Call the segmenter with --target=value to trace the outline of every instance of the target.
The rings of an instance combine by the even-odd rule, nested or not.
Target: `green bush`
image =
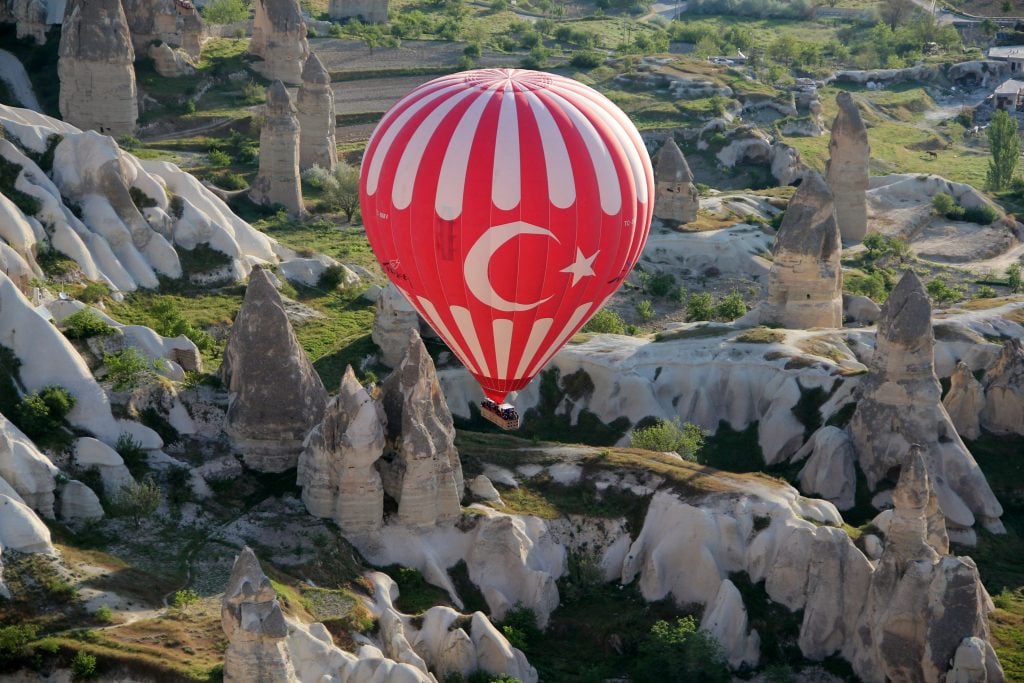
[[[182,612],[186,612],[199,601],[200,597],[196,591],[191,589],[183,589],[175,592],[171,602],[172,606]]]
[[[667,296],[674,291],[675,281],[675,277],[670,273],[660,273],[650,277],[646,285],[647,291],[652,295],[658,297],[663,297]]]
[[[143,448],[141,442],[137,440],[130,434],[126,432],[120,434],[115,444],[114,448],[121,457],[132,476],[137,478],[142,476],[148,472],[148,458],[146,452]]]
[[[978,288],[975,294],[975,298],[995,298],[997,295],[996,290],[992,287],[988,285],[983,285]]]
[[[96,674],[96,666],[97,662],[96,657],[84,651],[79,650],[76,654],[71,665],[72,673],[76,679],[86,679],[93,678]]]
[[[111,624],[114,620],[113,611],[108,605],[102,605],[93,613],[96,620],[105,624]]]
[[[967,208],[964,209],[963,220],[981,225],[989,225],[999,219],[999,213],[989,205],[984,204],[980,206]]]
[[[631,440],[631,447],[658,452],[676,452],[687,460],[696,461],[698,453],[704,445],[704,432],[697,426],[690,423],[680,424],[678,418],[672,421],[661,420],[650,426],[634,430]]]
[[[157,207],[157,201],[146,194],[139,188],[133,186],[129,188],[129,194],[134,204],[140,211],[146,208]]]
[[[333,291],[344,285],[345,275],[345,267],[340,264],[327,267],[322,273],[317,284],[318,288],[329,291]]]
[[[29,655],[29,644],[38,636],[38,627],[32,624],[16,624],[0,627],[0,665],[16,662],[20,659]]]
[[[569,62],[574,68],[587,70],[595,68],[601,65],[602,59],[600,55],[590,50],[583,50],[574,52]]]
[[[161,498],[161,490],[152,478],[148,478],[141,483],[132,482],[124,487],[112,497],[112,507],[115,515],[128,517],[136,528],[140,526],[142,519],[154,513],[159,506]]]
[[[249,15],[249,3],[244,0],[210,0],[203,8],[203,17],[207,23],[216,24],[224,24],[237,22],[246,20]]]
[[[228,154],[223,151],[214,149],[214,150],[209,151],[207,155],[210,165],[218,167],[224,167],[230,165],[231,160]]]
[[[728,321],[734,320],[746,314],[747,308],[742,295],[738,292],[734,291],[718,302],[715,312],[717,319]]]
[[[31,439],[41,446],[65,446],[66,434],[63,429],[65,416],[74,408],[76,400],[67,390],[59,386],[48,386],[24,396],[15,408],[13,422]]]
[[[591,317],[581,329],[582,332],[595,333],[625,334],[625,325],[621,316],[613,310],[609,309],[601,309]]]
[[[530,645],[539,642],[543,637],[542,631],[538,628],[536,615],[534,611],[517,603],[516,605],[507,611],[505,616],[501,623],[501,629],[503,633],[513,646],[522,650],[528,649]]]
[[[952,212],[957,206],[955,201],[952,196],[946,193],[941,192],[934,195],[932,201],[933,210],[939,215],[946,216]]]
[[[694,294],[690,296],[687,304],[687,320],[692,321],[701,321],[710,320],[714,315],[714,303],[711,294],[706,292]]]
[[[909,245],[902,239],[898,237],[888,237],[876,232],[871,232],[863,239],[863,244],[867,251],[867,258],[874,261],[887,256],[901,259],[909,254]]]
[[[1014,263],[1009,266],[1006,271],[1007,277],[1007,285],[1012,292],[1020,292],[1024,287],[1024,281],[1022,281],[1022,266],[1018,263]]]
[[[876,271],[872,273],[864,275],[851,274],[844,277],[844,289],[851,294],[866,296],[874,301],[878,303],[883,303],[888,296],[889,288],[885,278],[881,273]]]
[[[77,299],[85,303],[95,303],[99,301],[103,298],[109,295],[110,291],[108,286],[104,283],[98,282],[89,282],[81,292],[77,295]]]
[[[731,678],[721,647],[713,637],[699,630],[693,616],[678,619],[674,625],[664,621],[657,621],[652,628],[649,637],[640,643],[633,680],[639,683],[663,683],[666,679],[666,672],[671,672],[672,680],[689,681],[700,681],[704,683],[728,683]]]
[[[200,350],[210,350],[214,345],[214,340],[208,333],[192,325],[183,315],[180,309],[172,299],[163,299],[152,304],[149,311],[150,325],[155,331],[163,336],[172,337],[184,335],[194,342]],[[226,255],[210,248],[206,254],[207,260],[220,259],[218,263],[225,262]],[[192,252],[196,253],[200,249],[198,245]]]
[[[152,377],[150,364],[135,347],[129,347],[112,354],[104,354],[103,363],[108,371],[108,377],[112,382],[114,390],[119,391],[130,390],[142,385]]]
[[[63,323],[64,327],[63,332],[68,339],[85,339],[97,336],[104,336],[114,333],[114,328],[110,325],[92,308],[83,308],[65,319]]]
[[[644,322],[652,320],[655,316],[655,312],[651,301],[645,299],[638,302],[635,307],[637,313]]]
[[[942,276],[938,276],[927,283],[926,289],[930,297],[937,302],[942,303],[949,303],[963,299],[964,295],[962,288],[955,286],[950,286]]]

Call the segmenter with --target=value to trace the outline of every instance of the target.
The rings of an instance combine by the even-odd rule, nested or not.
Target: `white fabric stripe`
[[[367,194],[372,196],[377,189],[382,168],[387,154],[396,137],[402,132],[409,120],[427,105],[441,97],[458,90],[459,86],[455,85],[440,89],[424,97],[404,110],[387,129],[383,136],[379,145],[374,150],[367,175]],[[382,122],[377,130],[387,126],[387,122]],[[372,137],[367,149],[372,145]],[[376,136],[376,129],[373,135]]]
[[[520,151],[519,130],[515,91],[509,82],[505,87],[502,97],[495,142],[495,153],[492,180],[492,201],[499,210],[510,210],[519,205],[521,198]]]
[[[592,308],[594,302],[589,302],[580,306],[573,312],[565,326],[549,347],[550,350],[531,368],[529,375],[534,375],[561,349],[562,345],[573,331],[575,327],[582,319],[588,310]]]
[[[508,379],[508,368],[513,330],[513,321],[506,319],[496,319],[492,321],[492,327],[494,335],[495,348],[497,364],[497,378],[503,380]]]
[[[553,319],[549,318],[542,318],[534,321],[526,346],[525,346],[513,379],[522,379],[525,375],[525,371],[528,366],[534,359],[538,348],[552,326]]]
[[[470,311],[464,307],[456,306],[451,306],[450,311],[460,332],[468,345],[477,365],[482,370],[478,373],[485,376],[490,376],[490,371],[479,340]]]
[[[642,203],[647,203],[648,188],[645,171],[642,162],[637,154],[630,153],[635,145],[628,132],[624,130],[615,117],[598,103],[582,94],[566,88],[562,88],[563,83],[558,83],[558,91],[567,97],[572,96],[570,100],[595,117],[599,118],[615,136],[629,163],[637,194],[637,200]]]
[[[420,164],[427,146],[431,141],[438,127],[451,110],[469,96],[479,91],[471,89],[463,89],[442,102],[421,122],[409,141],[398,164],[392,189],[392,203],[395,208],[401,210],[406,208],[410,205]],[[463,86],[454,86],[458,89]]]
[[[435,210],[441,220],[455,220],[462,212],[469,157],[480,119],[493,94],[493,87],[479,92],[478,96],[464,113],[448,144],[439,174],[440,178],[435,199]]]
[[[618,180],[618,175],[610,152],[599,134],[592,124],[576,105],[574,97],[572,102],[550,89],[547,94],[556,102],[561,104],[564,111],[569,115],[580,134],[589,153],[597,178],[602,209],[606,215],[615,215],[622,209],[622,193]]]
[[[442,319],[433,303],[422,297],[418,296],[417,299],[422,308],[428,323],[440,334],[468,369],[479,374],[479,370],[475,367],[470,358],[454,338],[451,332]]]
[[[574,174],[566,146],[556,122],[542,101],[531,90],[524,91],[539,128],[547,173],[549,198],[556,208],[565,209],[572,205],[576,199]]]

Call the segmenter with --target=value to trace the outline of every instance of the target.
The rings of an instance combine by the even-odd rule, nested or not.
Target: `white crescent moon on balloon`
[[[489,280],[489,266],[495,252],[510,240],[521,235],[539,235],[548,237],[559,242],[556,236],[548,230],[522,221],[517,221],[490,228],[477,240],[467,254],[464,264],[464,278],[470,293],[483,303],[497,310],[505,312],[518,312],[531,310],[551,299],[549,297],[530,303],[521,303],[505,299],[495,292]]]

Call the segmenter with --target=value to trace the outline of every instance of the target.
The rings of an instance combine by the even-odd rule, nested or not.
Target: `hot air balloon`
[[[371,136],[360,170],[360,203],[369,242],[385,273],[476,379],[486,395],[485,416],[504,427],[518,426],[518,417],[504,401],[508,392],[523,389],[565,343],[614,294],[638,260],[649,232],[653,209],[653,172],[645,145],[629,118],[605,96],[575,80],[548,73],[515,69],[480,69],[440,77],[413,90],[386,113]]]

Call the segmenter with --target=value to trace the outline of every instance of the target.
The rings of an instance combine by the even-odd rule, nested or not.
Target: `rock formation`
[[[1002,350],[994,365],[987,370],[984,379],[985,402],[981,415],[981,425],[987,430],[996,434],[1024,434],[1024,347],[1019,339],[1010,339],[1004,343]]]
[[[378,297],[372,331],[372,339],[381,350],[381,362],[393,368],[398,367],[407,352],[410,330],[419,330],[419,315],[405,297],[394,284],[389,282]]]
[[[16,37],[20,39],[25,38],[31,38],[37,45],[44,45],[46,41],[46,35],[48,28],[48,12],[45,0],[13,0],[12,7],[13,18],[16,23]]]
[[[962,438],[971,439],[977,439],[980,435],[980,414],[985,405],[985,394],[982,384],[976,379],[968,366],[960,360],[950,378],[950,389],[942,401],[957,432]]]
[[[310,52],[307,39],[307,29],[298,0],[255,0],[252,38],[249,47],[249,52],[262,58],[263,62],[255,66],[267,80],[279,80],[292,85],[300,84],[303,67]]]
[[[80,128],[94,129],[103,134],[118,137],[132,134],[136,128],[138,109],[135,74],[133,64],[135,57],[125,16],[120,0],[71,0],[63,23],[59,52],[58,76],[61,81],[59,107],[65,121]]]
[[[308,436],[298,464],[298,483],[302,488],[302,498],[312,515],[333,519],[345,534],[375,531],[382,526],[384,494],[381,478],[373,464],[382,456],[385,441],[383,411],[358,381],[349,365],[342,379],[338,394],[328,403],[323,420]]]
[[[809,171],[790,202],[785,214],[773,248],[774,258],[769,276],[767,301],[760,309],[760,322],[776,323],[790,329],[806,329],[815,327],[840,328],[843,321],[841,251],[842,247],[833,206],[832,194],[821,175],[815,171]]]
[[[250,197],[255,203],[270,205],[281,204],[293,217],[305,212],[302,196],[299,166],[300,154],[300,130],[289,94],[279,79],[267,90],[266,120],[261,129],[259,171],[250,191]]]
[[[929,476],[948,524],[963,529],[971,527],[976,520],[999,532],[1003,527],[997,518],[1003,513],[985,478],[954,428],[940,400],[941,390],[934,368],[934,337],[931,324],[931,306],[920,280],[913,271],[906,271],[882,308],[869,372],[857,389],[857,407],[849,426],[860,466],[872,491],[906,461],[911,444],[920,444],[928,454]]]
[[[149,46],[148,55],[154,62],[154,67],[158,74],[166,78],[174,78],[193,74],[195,70],[195,65],[189,55],[183,49],[176,49],[165,43],[160,43]]]
[[[837,96],[838,113],[833,123],[829,148],[830,155],[826,171],[828,182],[834,196],[836,218],[843,241],[861,241],[867,233],[866,193],[869,183],[869,167],[870,151],[866,129],[860,115],[859,109],[849,93],[844,91]]]
[[[655,199],[654,216],[670,224],[684,224],[696,220],[699,204],[699,194],[693,182],[693,176],[684,156],[671,134],[664,143],[655,160]]]
[[[964,641],[976,638],[991,652],[986,616],[992,607],[973,559],[949,555],[942,522],[931,487],[923,449],[915,445],[907,452],[893,497],[894,508],[881,559],[872,575],[860,627],[856,631],[853,667],[861,679],[870,683],[881,683],[885,680],[938,682],[944,679]],[[985,657],[986,677],[975,680],[1001,681],[1004,677],[992,652],[990,657]]]
[[[265,576],[253,551],[246,546],[236,558],[223,598],[221,616],[222,626],[228,641],[223,671],[225,683],[290,683],[297,680],[285,641],[288,630],[276,593],[269,579]]]
[[[23,553],[42,554],[53,556],[58,554],[52,543],[49,529],[25,503],[10,495],[0,492],[0,596],[10,597],[10,591],[4,583],[2,559],[5,552],[9,550]],[[0,491],[4,491],[3,479],[0,479]]]
[[[60,516],[65,523],[70,524],[101,519],[105,514],[97,494],[85,484],[76,480],[69,480],[63,487],[60,497]]]
[[[0,477],[15,490],[23,502],[46,518],[54,518],[54,494],[58,470],[51,462],[20,429],[0,414]]]
[[[328,397],[322,382],[295,336],[279,295],[265,270],[253,269],[243,303],[232,325],[221,368],[221,376],[226,387],[231,392],[224,430],[242,454],[247,465],[257,471],[280,472],[295,466],[305,437],[323,417]]]
[[[197,10],[186,3],[181,3],[174,0],[122,0],[134,49],[138,53],[145,53],[149,46],[157,42],[163,42],[174,48],[182,48],[187,55],[194,59],[199,57],[204,32],[202,20]]]
[[[300,127],[300,167],[304,170],[316,165],[330,171],[334,170],[338,163],[335,137],[336,119],[334,97],[329,74],[315,53],[310,53],[302,72],[302,84],[298,91],[296,103],[297,116]]]
[[[807,462],[799,474],[800,490],[806,493],[817,495],[831,502],[840,510],[848,510],[855,505],[856,472],[855,467],[856,457],[849,435],[844,431],[834,426],[825,426],[816,431],[807,442],[792,458],[795,463],[807,458]]]
[[[385,23],[388,19],[388,10],[389,0],[330,0],[328,14],[332,20],[340,20],[356,18],[366,23]]]
[[[461,463],[453,442],[455,433],[451,415],[443,396],[433,363],[416,330],[410,333],[406,357],[383,383],[383,403],[387,418],[387,445],[385,455],[380,465],[385,491],[398,502],[398,522],[412,526],[428,526],[440,521],[456,519],[461,513],[460,502],[464,486]]]
[[[85,471],[95,468],[99,473],[103,486],[103,492],[107,498],[114,498],[124,486],[133,485],[134,481],[122,458],[114,449],[100,441],[90,437],[82,437],[75,440],[73,449],[75,466],[80,470]]]
[[[54,248],[76,262],[85,278],[106,283],[112,290],[126,292],[158,286],[157,273],[176,279],[183,274],[176,250],[205,245],[224,255],[224,263],[217,270],[222,281],[239,281],[247,277],[253,262],[277,263],[283,250],[275,241],[244,222],[195,178],[167,161],[142,161],[120,149],[112,138],[90,131],[82,132],[68,124],[33,111],[0,105],[0,120],[8,140],[0,140],[0,157],[21,168],[16,181],[18,187],[38,200],[40,209],[33,215],[24,214],[12,203],[0,197],[0,236],[8,245],[0,244],[0,262],[23,274],[11,279],[42,277],[33,255],[47,248]],[[43,157],[53,144],[53,169],[46,173],[21,150]],[[33,221],[50,227],[34,232]],[[201,274],[188,274],[193,281]]]

